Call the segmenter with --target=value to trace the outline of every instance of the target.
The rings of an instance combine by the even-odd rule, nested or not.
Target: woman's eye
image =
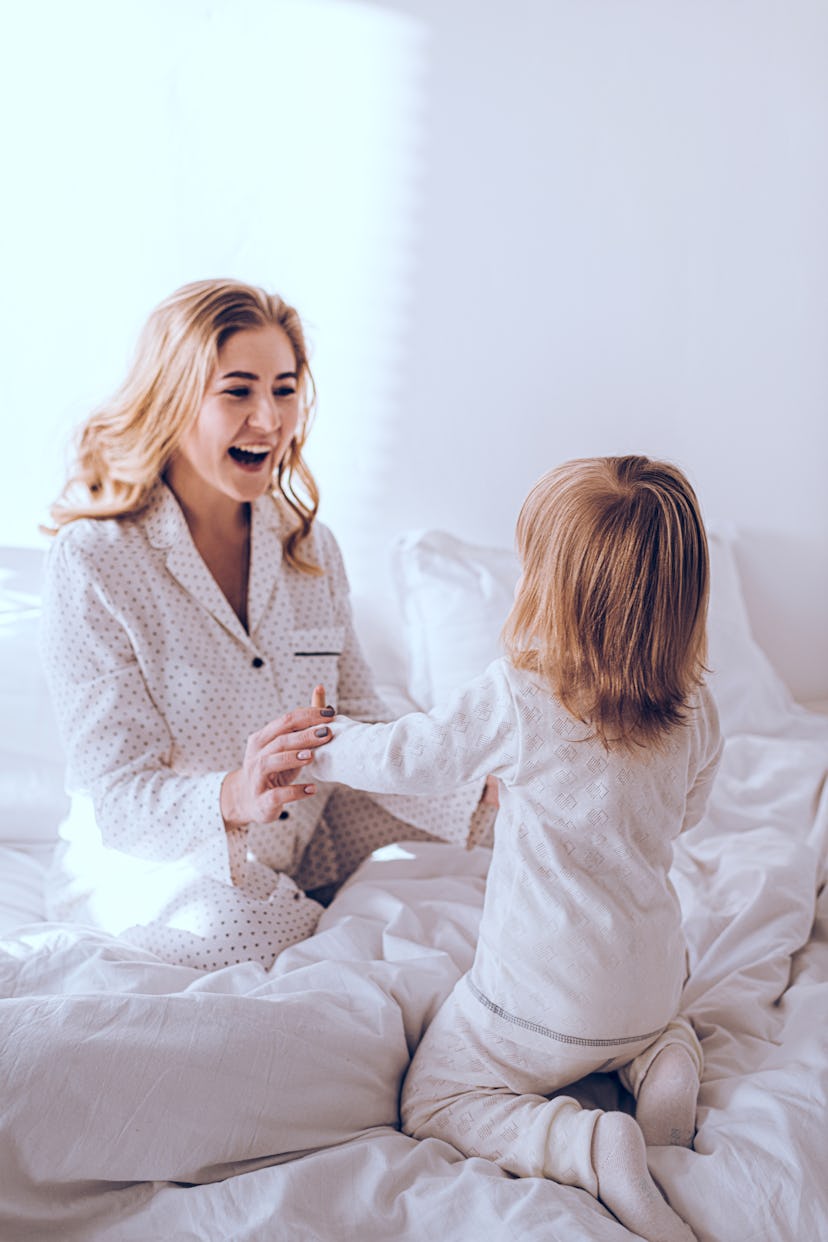
[[[249,395],[250,391],[249,387],[243,386],[239,387],[224,390],[224,395],[229,395],[238,398],[245,398]]]
[[[273,390],[273,395],[277,397],[287,397],[295,395],[296,389],[292,387],[287,386],[285,387],[278,387]]]

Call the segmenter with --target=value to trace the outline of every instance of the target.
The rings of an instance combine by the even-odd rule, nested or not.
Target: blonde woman
[[[692,1145],[702,1054],[695,1032],[679,1011],[687,964],[679,904],[668,877],[674,838],[702,816],[722,749],[715,706],[703,681],[708,590],[708,547],[695,495],[679,469],[642,456],[571,461],[543,477],[524,503],[516,529],[523,574],[504,633],[508,653],[441,710],[374,727],[335,720],[333,745],[314,753],[313,772],[363,789],[434,792],[490,772],[500,779],[500,807],[475,961],[427,1029],[405,1081],[401,1104],[403,1128],[414,1137],[438,1136],[468,1155],[486,1156],[514,1173],[580,1186],[599,1198],[628,1228],[652,1242],[687,1242],[693,1235],[663,1198],[647,1169],[646,1144]],[[584,1108],[559,1091],[594,1071],[615,1070],[636,1098],[636,1116]]]
[[[332,710],[319,698],[320,687],[358,719],[387,719],[353,629],[343,562],[332,534],[316,520],[317,489],[303,457],[315,396],[299,314],[278,297],[237,281],[202,281],[180,288],[151,314],[123,388],[80,429],[76,469],[52,512],[58,532],[48,555],[41,650],[67,754],[72,805],[48,884],[51,917],[91,923],[172,961],[207,970],[248,959],[269,967],[283,948],[313,933],[326,896],[377,844],[420,833],[464,840],[483,783],[440,802],[381,800],[320,787],[305,775],[314,750],[329,742]]]

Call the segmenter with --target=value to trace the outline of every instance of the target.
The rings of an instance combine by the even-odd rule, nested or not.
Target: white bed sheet
[[[44,882],[45,872],[53,850],[51,845],[27,843],[15,846],[0,842],[0,936],[13,931],[22,925],[42,919],[44,915]]]
[[[632,1236],[584,1192],[536,1179],[517,1180],[434,1139],[418,1143],[395,1130],[397,1091],[409,1054],[425,1023],[472,958],[488,853],[419,843],[365,863],[324,916],[318,935],[282,955],[269,975],[250,964],[207,975],[159,962],[90,930],[37,923],[0,943],[0,1061],[5,1085],[0,1143],[0,1237],[88,1242],[144,1242],[148,1239],[310,1240],[507,1242],[623,1242]],[[820,1242],[828,1237],[825,1119],[828,1108],[828,900],[826,892],[828,721],[794,711],[775,737],[742,735],[729,740],[707,818],[680,843],[674,873],[686,914],[692,968],[686,999],[702,1037],[706,1061],[695,1151],[655,1149],[651,1166],[672,1202],[704,1242]],[[222,1056],[205,1064],[199,1049],[221,1031]],[[595,1084],[595,1100],[619,1102],[611,1079]],[[124,1019],[131,1014],[137,1026],[127,1047]]]

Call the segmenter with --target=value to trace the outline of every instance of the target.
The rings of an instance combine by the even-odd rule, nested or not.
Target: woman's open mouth
[[[232,446],[228,451],[232,459],[238,464],[248,469],[255,470],[265,464],[272,451],[272,447],[268,445],[251,444],[243,446]]]

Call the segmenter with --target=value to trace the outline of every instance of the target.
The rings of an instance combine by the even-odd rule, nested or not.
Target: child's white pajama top
[[[607,1047],[608,1060],[621,1050],[614,1046],[653,1037],[676,1015],[687,968],[678,899],[668,877],[675,837],[701,819],[722,750],[717,712],[708,688],[702,687],[691,704],[686,725],[672,731],[662,749],[608,750],[568,713],[536,677],[501,659],[440,709],[372,727],[341,719],[334,721],[335,741],[315,754],[314,775],[371,791],[435,794],[490,773],[500,779],[500,805],[477,950],[466,984],[484,1013],[501,1017],[515,1042],[537,1048],[551,1041],[583,1049]]]

